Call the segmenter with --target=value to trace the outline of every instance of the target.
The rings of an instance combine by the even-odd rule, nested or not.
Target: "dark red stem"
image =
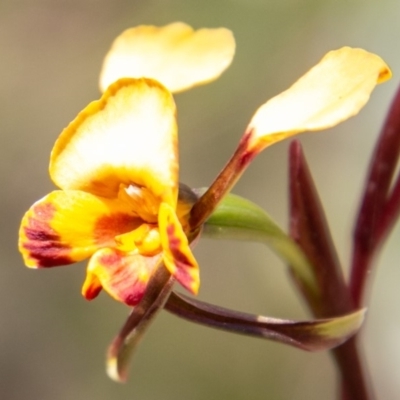
[[[381,244],[398,215],[399,203],[399,183],[397,183],[391,199],[389,197],[390,186],[392,182],[400,152],[400,88],[399,88],[390,109],[376,146],[372,157],[359,212],[355,227],[353,240],[354,244],[350,282],[350,289],[355,306],[361,306],[368,276],[371,275],[372,262],[376,251]]]
[[[292,236],[304,251],[314,268],[314,272],[317,279],[321,294],[321,302],[317,305],[310,303],[309,298],[305,296],[314,314],[319,317],[329,317],[344,314],[354,310],[349,291],[345,282],[320,199],[305,159],[299,142],[295,141],[290,145],[290,232]],[[338,365],[343,384],[342,400],[373,400],[374,397],[365,373],[365,366],[360,358],[355,338],[332,350],[335,359]],[[305,288],[299,287],[304,292]]]
[[[192,208],[189,223],[190,223],[191,231],[198,229],[207,219],[223,198],[230,190],[250,163],[250,162],[257,154],[256,152],[248,150],[248,145],[251,134],[251,132],[244,134],[241,140],[236,151],[212,184],[202,196],[197,201]]]
[[[378,227],[376,235],[376,239],[378,243],[383,243],[385,239],[389,234],[391,230],[397,221],[399,217],[400,213],[400,174],[399,174],[395,183],[394,187],[386,204],[384,210],[380,223]]]

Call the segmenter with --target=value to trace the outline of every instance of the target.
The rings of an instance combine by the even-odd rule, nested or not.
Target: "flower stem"
[[[107,372],[110,378],[119,382],[124,382],[127,378],[129,362],[135,349],[152,321],[158,312],[163,308],[164,304],[171,292],[174,281],[174,279],[162,263],[160,264],[151,278],[149,282],[145,293],[142,299],[138,305],[134,307],[131,313],[118,334],[113,340],[109,347],[107,354]]]
[[[249,141],[251,136],[251,132],[249,132],[244,135],[239,143],[238,147],[228,162],[208,189],[199,199],[192,208],[189,222],[192,232],[198,228],[206,221],[213,211],[224,197],[231,189],[247,167],[251,161],[258,153],[256,150],[249,150]]]
[[[339,368],[342,384],[342,391],[341,395],[342,400],[374,400],[375,396],[373,392],[370,379],[360,350],[358,344],[357,336],[354,336],[340,346],[332,350],[333,355]]]

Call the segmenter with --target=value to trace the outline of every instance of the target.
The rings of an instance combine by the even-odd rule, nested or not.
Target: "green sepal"
[[[313,298],[319,298],[319,291],[316,278],[309,262],[299,246],[279,227],[263,209],[254,203],[237,195],[229,194],[224,199],[218,206],[211,216],[204,225],[203,236],[215,239],[227,239],[253,241],[263,243],[270,247],[273,251],[289,265],[292,271]]]

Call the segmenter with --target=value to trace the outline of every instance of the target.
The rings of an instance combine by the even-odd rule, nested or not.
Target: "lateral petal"
[[[100,87],[103,92],[108,86],[118,79],[126,77],[146,77],[156,79],[164,85],[172,92],[179,92],[201,84],[207,83],[215,79],[231,64],[235,50],[235,42],[232,32],[226,28],[210,29],[202,29],[195,31],[188,25],[181,22],[176,22],[162,27],[148,26],[144,25],[128,29],[115,39],[104,61],[100,78]]]
[[[82,293],[85,298],[90,300],[97,296],[102,288],[113,298],[130,306],[134,306],[139,303],[145,291],[147,284],[154,269],[160,262],[162,256],[145,257],[138,254],[127,253],[113,248],[105,248],[96,252],[92,257],[88,265],[86,279],[82,288]]]
[[[196,260],[191,251],[188,240],[185,234],[174,210],[167,203],[162,203],[160,207],[159,216],[159,226],[161,243],[163,250],[163,258],[165,265],[169,271],[181,285],[193,294],[197,294],[200,282],[199,273],[199,268]]]
[[[19,249],[23,256],[26,266],[34,268],[60,266],[80,261],[88,257],[100,248],[116,244],[114,237],[132,230],[139,226],[142,222],[132,211],[129,205],[116,199],[101,198],[81,191],[54,191],[37,202],[30,208],[23,218],[19,233]]]
[[[390,69],[380,57],[361,49],[344,47],[338,50],[327,53],[318,64],[311,69],[286,91],[271,99],[259,108],[253,117],[247,129],[251,136],[250,145],[251,149],[261,150],[269,145],[300,132],[321,130],[334,126],[358,113],[368,100],[372,91],[378,83],[383,82],[391,77]]]
[[[116,197],[121,184],[143,186],[149,189],[154,195],[171,204],[176,204],[178,180],[177,130],[175,117],[176,107],[171,94],[157,82],[149,79],[121,79],[109,87],[100,100],[90,103],[62,133],[56,142],[51,155],[50,174],[56,185],[63,189],[73,189],[86,191],[99,196]]]

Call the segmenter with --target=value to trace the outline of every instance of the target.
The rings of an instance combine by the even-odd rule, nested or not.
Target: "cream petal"
[[[247,131],[251,136],[249,148],[258,150],[292,135],[306,131],[315,131],[324,129],[334,126],[358,113],[368,100],[377,83],[381,83],[391,77],[390,69],[380,57],[361,49],[345,47],[326,54],[318,64],[311,69],[286,91],[271,99],[259,108],[253,117],[248,127]]]
[[[52,151],[50,166],[50,174],[56,185],[63,189],[76,189],[107,197],[116,197],[121,185],[134,185],[147,188],[156,196],[172,205],[176,204],[178,181],[177,130],[175,115],[176,108],[171,94],[158,82],[147,79],[121,79],[109,87],[100,100],[90,103],[61,134]]]
[[[207,83],[219,77],[222,72],[231,64],[235,50],[235,42],[232,32],[225,28],[193,30],[190,26],[181,22],[177,22],[162,27],[148,26],[143,25],[126,30],[116,38],[104,61],[100,79],[100,88],[104,92],[109,85],[120,78],[127,77],[148,77],[159,81],[172,92],[178,92],[202,84]]]

